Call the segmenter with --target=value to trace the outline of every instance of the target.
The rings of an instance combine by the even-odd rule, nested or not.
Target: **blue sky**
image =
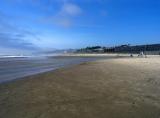
[[[1,0],[0,3],[0,52],[9,52],[9,50],[14,50],[28,52],[26,51],[45,50],[59,49],[72,48],[79,48],[87,46],[98,45],[107,46],[111,46],[123,44],[130,44],[134,45],[139,44],[160,43],[160,0]]]

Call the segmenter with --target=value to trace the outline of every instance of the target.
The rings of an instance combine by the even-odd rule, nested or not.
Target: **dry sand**
[[[156,57],[157,58],[140,58],[116,59],[104,60],[93,62],[86,63],[69,68],[60,69],[53,72],[49,72],[33,76],[28,77],[22,80],[16,80],[16,81],[0,85],[0,118],[160,118],[160,58]]]

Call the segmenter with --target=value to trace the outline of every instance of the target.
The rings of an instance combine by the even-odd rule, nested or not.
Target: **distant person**
[[[130,54],[130,57],[133,57],[133,54]]]
[[[143,51],[142,50],[138,56],[139,57],[143,57],[144,55]]]

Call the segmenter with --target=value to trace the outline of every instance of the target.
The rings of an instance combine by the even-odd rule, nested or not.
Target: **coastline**
[[[27,58],[21,57],[16,57],[0,58],[0,84],[7,82],[16,80],[17,79],[22,79],[25,77],[38,74],[40,73],[44,73],[49,71],[53,71],[60,68],[69,67],[85,62],[93,61],[103,59],[107,59],[112,57],[106,57],[94,56],[96,57],[90,56],[84,56],[86,57],[80,56],[68,56],[62,55],[64,56],[53,56],[45,57],[47,56],[37,57],[25,57]]]
[[[105,57],[118,58],[122,57],[127,58],[125,57],[130,57],[131,54],[129,53],[68,53],[64,54],[58,55],[60,57],[64,57],[62,56],[67,57]],[[147,55],[148,58],[160,57],[160,55]],[[134,58],[142,58],[137,56],[140,54],[132,54]]]
[[[26,79],[16,80],[12,82],[0,85],[0,117],[11,118],[34,118],[36,117],[41,118],[45,117],[50,118],[54,117],[55,118],[63,117],[68,118],[76,117],[79,118],[95,118],[99,117],[104,118],[108,117],[113,118],[130,118],[134,117],[139,118],[143,118],[150,117],[155,118],[159,117],[160,103],[160,98],[159,94],[160,86],[159,74],[160,70],[160,64],[159,57],[152,57],[148,58],[125,58],[101,60],[96,61],[92,62],[88,62],[73,66],[69,68],[63,68],[48,72],[26,77]]]

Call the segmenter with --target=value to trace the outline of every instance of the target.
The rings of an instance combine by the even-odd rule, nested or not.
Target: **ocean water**
[[[93,61],[98,59],[102,59],[102,57],[68,57],[57,56],[53,57],[6,57],[0,58],[0,83],[11,81],[16,79],[20,79],[26,76],[32,75],[36,74],[53,70],[60,68],[74,65],[79,64],[84,62]]]

